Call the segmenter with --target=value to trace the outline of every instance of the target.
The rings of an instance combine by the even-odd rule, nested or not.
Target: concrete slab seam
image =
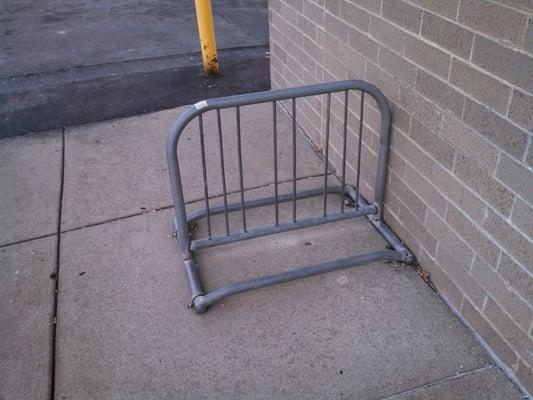
[[[490,347],[486,341],[480,336],[472,326],[462,315],[459,311],[447,298],[443,293],[437,291],[436,293],[448,307],[452,313],[466,328],[475,338],[483,349],[494,362],[495,364],[503,373],[520,391],[524,396],[525,399],[530,399],[533,397],[516,377],[515,373],[502,361]]]
[[[60,261],[61,241],[61,225],[63,194],[64,188],[65,154],[65,128],[62,128],[61,145],[62,149],[61,154],[61,179],[59,196],[58,215],[57,229],[56,252],[55,284],[53,304],[52,329],[51,342],[50,378],[50,384],[49,388],[50,396],[50,400],[54,400],[55,396],[55,381],[56,359],[57,331],[58,304],[59,282]]]
[[[497,368],[497,366],[492,364],[478,368],[476,368],[453,375],[431,382],[416,387],[405,391],[399,392],[381,399],[382,400],[392,400],[397,399],[401,396],[408,394],[413,394],[419,392],[432,387],[439,384],[455,380],[481,371]]]

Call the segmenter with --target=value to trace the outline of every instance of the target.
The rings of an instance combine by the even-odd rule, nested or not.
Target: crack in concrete
[[[19,244],[54,236],[75,231],[82,229],[101,225],[142,215],[151,212],[158,212],[173,208],[173,204],[166,205],[133,213],[120,216],[76,227],[63,230],[60,229],[56,232],[34,237],[0,245],[0,249],[3,248],[13,246]],[[266,188],[273,186],[275,182],[269,182],[264,184],[251,187],[245,188],[245,192]],[[323,174],[315,174],[297,178],[297,181],[301,181],[312,178],[323,177]],[[196,203],[204,200],[203,196],[188,201],[184,204],[188,205]],[[218,199],[224,195],[220,193],[209,197],[209,199]],[[292,182],[292,178],[287,180],[279,181],[278,184],[284,184]],[[234,190],[227,193],[229,195],[238,194],[241,190]],[[329,172],[328,176],[336,176]],[[61,192],[62,190],[63,181],[61,184]]]
[[[398,392],[386,397],[385,397],[380,400],[393,400],[398,399],[402,396],[407,394],[411,394],[420,392],[437,385],[443,383],[455,380],[481,371],[497,368],[496,364],[490,364],[480,367],[476,368],[453,375],[445,377],[441,379],[424,384],[404,391]]]
[[[57,328],[59,283],[60,261],[61,239],[61,228],[62,210],[64,186],[65,156],[65,128],[63,128],[61,138],[62,138],[61,145],[62,149],[61,154],[61,176],[59,196],[57,233],[56,248],[55,288],[54,291],[53,307],[51,345],[50,377],[50,384],[49,388],[50,392],[50,399],[54,400],[55,396],[55,380],[56,362],[57,332]]]

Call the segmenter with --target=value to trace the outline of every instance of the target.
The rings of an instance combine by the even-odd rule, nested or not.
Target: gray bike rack
[[[192,296],[191,306],[198,313],[206,312],[207,307],[231,295],[250,290],[377,261],[395,261],[411,263],[414,257],[401,241],[383,221],[383,203],[387,170],[386,166],[390,140],[391,111],[386,98],[378,88],[368,82],[357,80],[350,80],[218,98],[199,102],[189,108],[178,117],[171,129],[166,146],[168,167],[175,211],[176,236],[184,264]],[[362,216],[366,217],[390,245],[391,250],[382,250],[321,263],[231,284],[207,293],[203,290],[197,265],[193,256],[195,250],[263,236]],[[240,106],[271,102],[273,118],[274,196],[245,201],[244,191],[241,144]],[[325,94],[327,98],[326,132],[324,184],[316,189],[298,191],[296,183],[296,137],[297,133],[296,102],[298,98]],[[205,208],[186,214],[184,197],[177,152],[178,142],[186,126],[195,118],[198,118],[200,140]],[[381,116],[380,143],[374,187],[374,199],[368,203],[359,192],[359,188],[364,100],[366,94],[371,95],[380,108]],[[217,117],[223,196],[223,206],[210,207],[207,181],[206,158],[202,114],[210,110],[216,110]],[[276,105],[280,100],[291,100],[292,146],[292,193],[278,194],[277,130]],[[240,202],[228,204],[227,197],[220,109],[235,108],[240,184]],[[331,94],[344,93],[343,148],[341,185],[328,185],[329,141]],[[360,108],[356,181],[352,186],[346,182],[346,144],[348,117],[348,91],[359,91],[361,95]],[[246,210],[274,204],[273,224],[249,229],[246,225]],[[320,196],[324,198],[323,214],[301,219],[296,218],[297,200]],[[201,218],[207,219],[208,237],[193,240],[189,224]],[[211,230],[211,215],[225,214],[225,235],[213,236]],[[242,213],[242,231],[230,232],[227,214],[237,211]],[[292,221],[280,223],[278,213],[279,203],[292,202]],[[327,212],[326,201],[329,194],[341,195],[339,210],[335,212]],[[350,199],[355,206],[351,208],[345,207],[344,199]]]

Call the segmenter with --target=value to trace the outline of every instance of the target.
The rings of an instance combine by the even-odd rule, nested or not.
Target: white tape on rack
[[[203,101],[198,102],[194,104],[194,107],[198,110],[200,110],[206,107],[207,107],[207,103],[204,99]]]

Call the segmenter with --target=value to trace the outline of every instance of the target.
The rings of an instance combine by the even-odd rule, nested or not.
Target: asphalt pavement
[[[222,74],[215,78],[204,77],[199,48],[194,2],[182,0],[122,0],[25,1],[5,0],[0,9],[0,138],[21,134],[140,114],[191,103],[206,98],[269,89],[268,28],[267,0],[225,0],[213,1],[214,22]]]

